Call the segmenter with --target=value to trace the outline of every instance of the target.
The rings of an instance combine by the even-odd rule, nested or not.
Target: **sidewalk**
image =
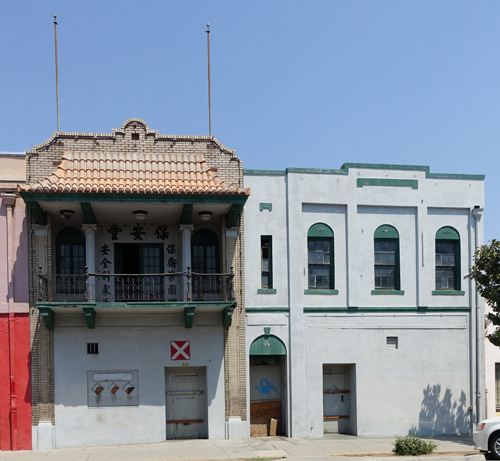
[[[63,448],[51,450],[0,452],[0,460],[15,461],[41,460],[54,461],[182,461],[188,460],[201,461],[279,459],[284,458],[299,461],[313,460],[318,461],[361,461],[366,457],[373,461],[379,458],[384,461],[391,455],[394,438],[378,438],[335,435],[317,439],[295,439],[280,437],[253,438],[242,440],[178,440],[147,444],[81,448]],[[484,461],[484,456],[473,449],[472,436],[444,436],[431,439],[439,445],[434,454],[425,456],[425,458],[433,457],[430,461],[444,460],[449,461]],[[416,461],[419,457],[393,457],[394,461],[402,461],[410,459]]]

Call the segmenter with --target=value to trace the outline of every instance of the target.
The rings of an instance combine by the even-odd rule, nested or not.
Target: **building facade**
[[[330,432],[364,435],[471,433],[475,423],[485,415],[484,387],[484,307],[468,274],[474,251],[483,242],[482,217],[484,202],[484,177],[480,175],[451,175],[430,173],[428,167],[391,165],[345,164],[338,170],[289,169],[285,171],[245,170],[245,185],[251,188],[252,194],[245,207],[245,266],[248,368],[249,382],[248,409],[252,433],[260,433],[267,414],[278,418],[278,433],[293,437],[318,437]]]
[[[0,262],[0,334],[0,450],[22,450],[31,449],[30,343],[28,289],[28,267],[26,211],[23,200],[17,195],[17,184],[25,180],[25,159],[23,154],[0,153]]]
[[[110,133],[55,133],[49,140],[27,152],[27,183],[19,188],[29,210],[30,290],[32,354],[33,448],[43,448],[153,442],[179,438],[240,438],[247,435],[246,369],[244,295],[244,248],[242,211],[250,190],[244,189],[241,163],[236,154],[212,137],[160,135],[140,119],[129,119]]]

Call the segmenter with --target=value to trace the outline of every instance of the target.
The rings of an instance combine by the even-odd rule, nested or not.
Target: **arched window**
[[[436,290],[453,290],[457,291],[461,289],[460,270],[460,237],[458,232],[452,227],[446,226],[437,231],[435,239],[435,278]]]
[[[396,229],[390,225],[382,225],[375,230],[374,237],[374,254],[375,290],[400,290],[400,272],[399,249],[399,235]]]
[[[334,235],[332,229],[324,223],[317,223],[309,228],[307,236],[308,248],[308,289],[334,289]]]
[[[75,228],[71,227],[61,229],[56,237],[56,273],[66,275],[77,275],[84,274],[85,260],[85,237],[82,232]]]
[[[192,239],[192,272],[209,274],[212,273],[220,273],[219,239],[215,233],[209,229],[202,229],[194,232]]]

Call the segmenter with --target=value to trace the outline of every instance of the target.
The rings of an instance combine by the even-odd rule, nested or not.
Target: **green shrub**
[[[432,453],[437,446],[436,444],[431,441],[427,441],[421,438],[414,436],[397,436],[394,444],[395,446],[393,451],[396,455],[403,456],[415,456]]]

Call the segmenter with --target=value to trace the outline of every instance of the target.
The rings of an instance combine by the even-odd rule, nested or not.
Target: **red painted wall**
[[[30,450],[32,446],[31,394],[30,377],[30,346],[29,313],[1,313],[0,319],[0,450],[10,450],[14,448],[21,450]],[[16,396],[17,412],[12,416],[11,411],[11,400],[12,390]],[[11,418],[17,427],[17,434],[13,443],[11,432]],[[13,342],[14,348],[14,363],[11,371],[10,363],[11,359],[10,346]],[[14,388],[11,382],[11,372],[13,377]],[[11,340],[10,334],[15,335]]]

